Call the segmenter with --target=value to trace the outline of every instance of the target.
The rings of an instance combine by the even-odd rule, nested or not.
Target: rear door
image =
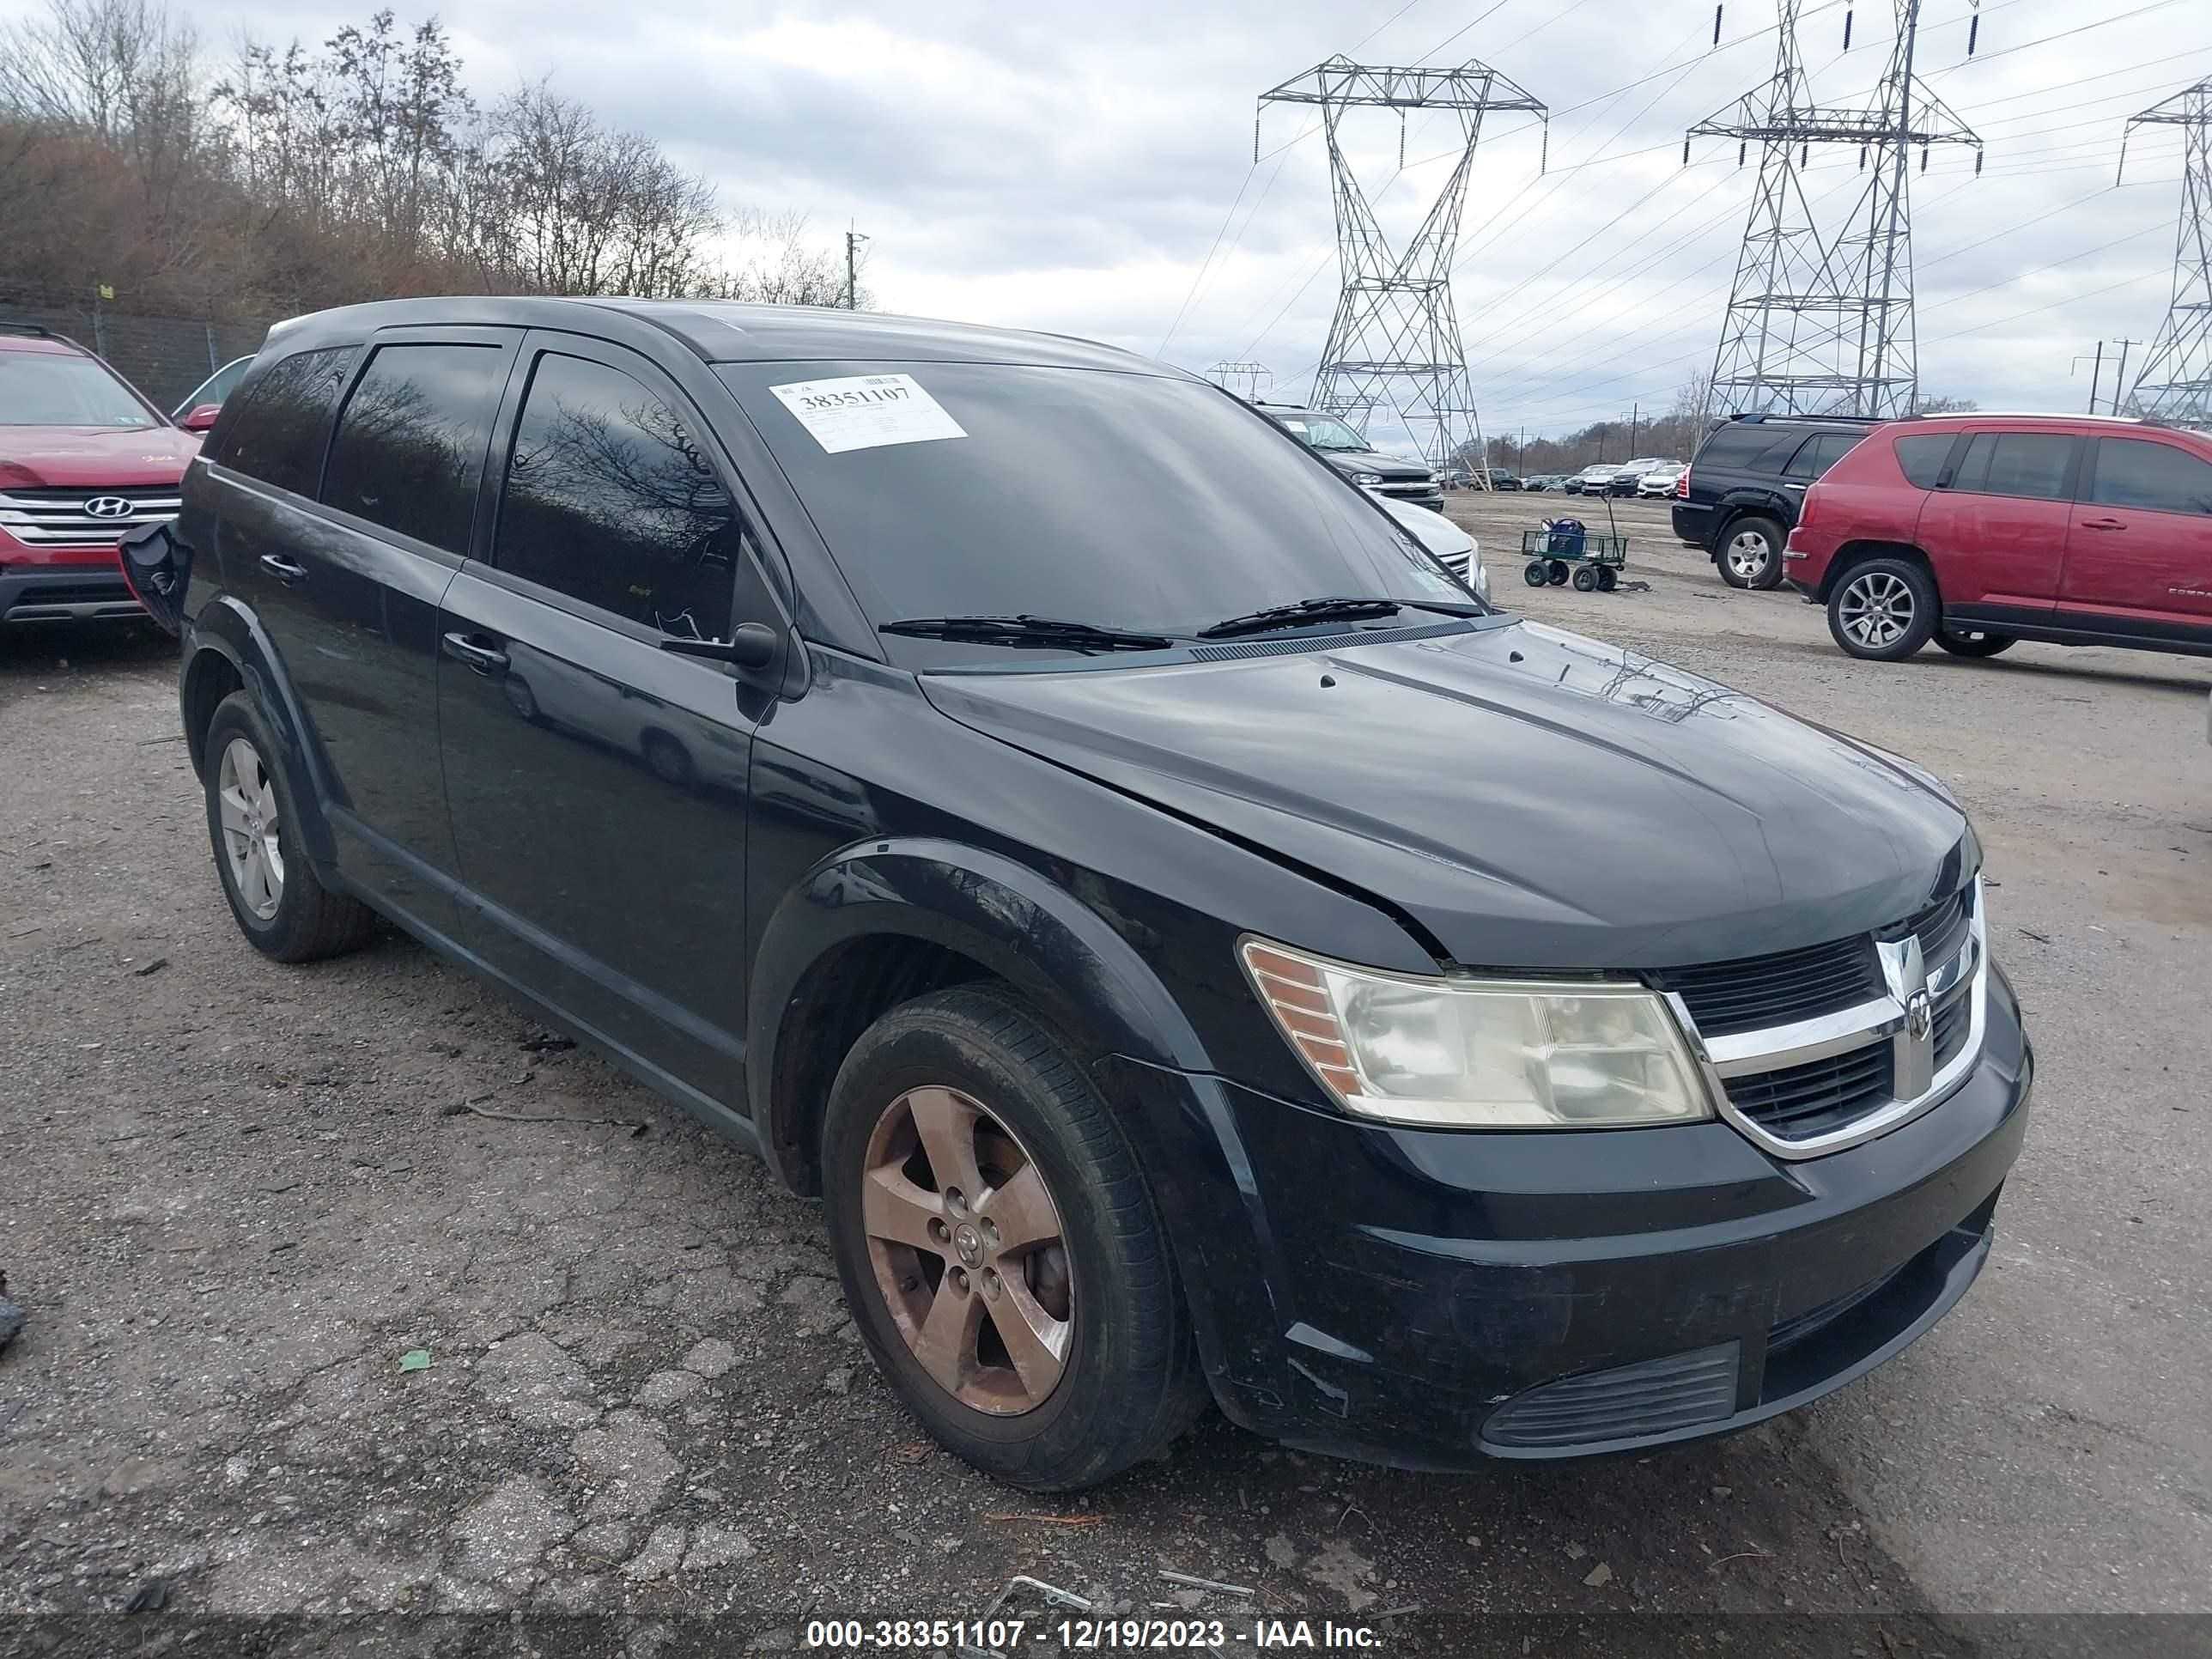
[[[1970,433],[1963,447],[1954,451],[1952,480],[1927,496],[1919,515],[1917,539],[1933,563],[1946,615],[1999,629],[2004,622],[2045,620],[2055,606],[2067,544],[2081,443],[2065,433],[1980,430]]]
[[[759,593],[750,520],[699,408],[656,366],[623,348],[564,333],[532,333],[501,422],[501,485],[483,558],[467,564],[447,591],[439,623],[439,732],[471,945],[499,971],[548,999],[583,1025],[711,1097],[728,1099],[742,1049],[744,973],[743,912],[749,763],[758,702],[720,665],[660,649],[664,638],[727,639],[740,592]],[[748,598],[741,620],[760,619],[761,605]]]
[[[280,659],[307,748],[306,766],[333,833],[340,870],[383,907],[441,933],[451,933],[456,864],[434,747],[436,603],[465,552],[492,420],[520,331],[410,329],[374,335],[363,345],[299,353],[255,377],[223,429],[218,474],[236,477],[222,508],[217,546],[225,586],[249,605]]]
[[[2147,645],[2176,641],[2212,644],[2212,465],[2178,436],[2147,434],[2094,439],[2069,532],[2058,607],[2062,623],[2124,636],[2140,636]]]

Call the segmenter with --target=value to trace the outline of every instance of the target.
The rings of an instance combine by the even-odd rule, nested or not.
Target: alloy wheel
[[[1870,649],[1884,649],[1896,643],[1912,626],[1915,602],[1911,589],[1903,580],[1887,571],[1873,571],[1855,578],[1844,588],[1838,608],[1840,625],[1851,640]]]
[[[871,1135],[864,1161],[861,1212],[873,1278],[895,1326],[924,1371],[958,1402],[990,1415],[1016,1416],[1042,1407],[1062,1378],[1073,1345],[1074,1291],[1060,1212],[1037,1164],[1008,1128],[977,1100],[950,1087],[922,1087],[903,1093],[884,1111]]]
[[[279,839],[279,809],[270,775],[255,746],[244,737],[234,737],[225,747],[220,763],[217,788],[225,854],[234,891],[255,916],[265,921],[276,915],[283,897],[285,869]]]
[[[1731,540],[1724,553],[1730,570],[1741,580],[1747,583],[1755,580],[1765,569],[1771,557],[1771,548],[1767,538],[1755,531],[1737,533]]]

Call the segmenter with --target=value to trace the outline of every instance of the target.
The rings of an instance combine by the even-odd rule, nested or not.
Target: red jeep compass
[[[2212,656],[2212,440],[2202,433],[2124,418],[1969,414],[1904,420],[1878,428],[1810,489],[1784,554],[1786,580],[1811,602],[1825,604],[1835,641],[1854,657],[1897,661],[1930,640],[1958,656],[1991,656],[2021,639]]]
[[[0,325],[0,622],[140,615],[142,609],[124,582],[117,555],[120,536],[133,526],[173,518],[179,506],[179,480],[198,450],[198,438],[177,428],[101,360],[66,339],[22,325]]]

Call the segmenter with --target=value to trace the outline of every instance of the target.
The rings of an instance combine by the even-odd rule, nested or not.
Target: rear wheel
[[[1565,560],[1553,559],[1547,562],[1547,582],[1553,586],[1565,586],[1570,579],[1570,567]]]
[[[1596,572],[1589,566],[1585,564],[1576,568],[1572,574],[1572,586],[1578,591],[1586,592],[1593,591],[1599,586]]]
[[[1947,653],[1959,657],[1974,659],[1992,657],[2006,650],[2016,642],[2015,637],[1999,634],[1966,630],[1954,630],[1938,627],[1933,636],[1936,643]]]
[[[1717,561],[1720,575],[1728,585],[1741,589],[1763,590],[1773,588],[1781,579],[1783,567],[1781,556],[1786,534],[1778,521],[1757,514],[1737,519],[1726,527]]]
[[[1155,1201],[1130,1146],[1080,1066],[1024,1003],[995,988],[962,986],[899,1006],[873,1024],[844,1060],[832,1089],[822,1133],[824,1210],[848,1305],[876,1361],[923,1428],[950,1449],[994,1477],[1033,1490],[1067,1490],[1101,1482],[1173,1441],[1206,1398]]]
[[[1917,652],[1936,630],[1939,600],[1929,574],[1917,563],[1893,558],[1877,558],[1850,568],[1834,585],[1826,606],[1832,635],[1844,652],[1860,659],[1890,661],[1900,660]]]
[[[221,884],[240,930],[257,950],[281,962],[299,963],[339,954],[364,943],[374,929],[374,914],[358,901],[324,888],[314,872],[299,837],[298,793],[285,769],[281,753],[246,692],[226,696],[210,720],[204,742],[206,811]]]
[[[1540,559],[1530,561],[1524,568],[1524,582],[1531,587],[1540,587],[1546,586],[1549,580],[1547,562]]]
[[[1601,592],[1612,592],[1616,589],[1619,580],[1618,572],[1613,567],[1600,567],[1596,573],[1596,586]]]

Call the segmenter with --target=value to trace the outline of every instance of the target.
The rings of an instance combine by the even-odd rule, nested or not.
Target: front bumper
[[[102,563],[46,563],[26,566],[0,565],[0,623],[137,617],[144,611],[125,582],[117,557],[110,551]]]
[[[1137,1110],[1217,1399],[1232,1420],[1288,1443],[1410,1468],[1464,1468],[1490,1458],[1553,1458],[1626,1449],[1726,1432],[1815,1400],[1891,1358],[1937,1322],[1966,1291],[1988,1255],[1997,1196],[2024,1136],[2033,1066],[2010,989],[1994,974],[1983,1059],[1955,1095],[1917,1120],[1846,1152],[1790,1164],[1770,1158],[1724,1123],[1641,1131],[1471,1134],[1374,1127],[1256,1093],[1224,1080],[1107,1060],[1100,1081]]]

